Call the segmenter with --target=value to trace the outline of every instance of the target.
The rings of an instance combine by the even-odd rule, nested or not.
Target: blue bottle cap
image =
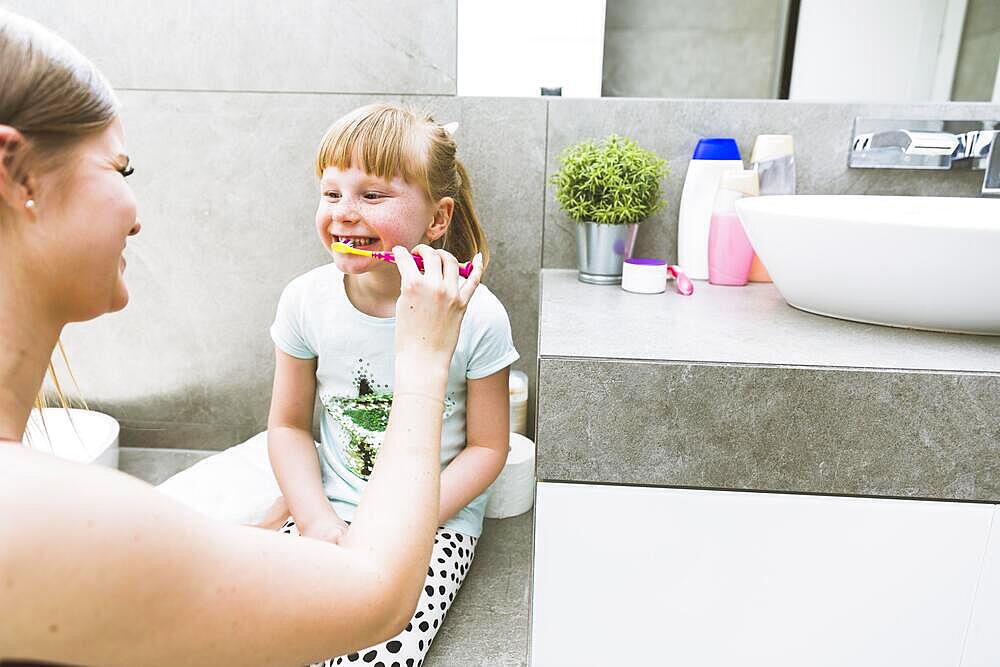
[[[741,156],[735,140],[729,137],[715,137],[711,138],[701,138],[698,142],[693,154],[692,159],[703,160],[740,160]]]

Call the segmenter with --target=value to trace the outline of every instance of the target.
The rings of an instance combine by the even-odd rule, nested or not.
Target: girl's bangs
[[[389,110],[380,110],[363,117],[330,129],[321,144],[317,161],[317,175],[321,177],[324,170],[329,167],[345,170],[356,167],[368,174],[388,181],[399,176],[409,183],[415,183],[427,188],[427,172],[423,156],[425,152],[418,139],[411,120]]]

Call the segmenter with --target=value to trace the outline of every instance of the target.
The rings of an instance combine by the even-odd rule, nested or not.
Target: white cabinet
[[[815,666],[959,665],[989,532],[993,505],[550,483],[539,483],[536,500],[531,643],[532,667],[600,665]]]
[[[988,546],[983,562],[983,569],[973,610],[961,667],[997,667],[1000,663],[1000,507],[994,510]]]

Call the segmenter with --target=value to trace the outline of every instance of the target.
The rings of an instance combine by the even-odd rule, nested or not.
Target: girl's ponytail
[[[441,240],[441,247],[451,253],[462,262],[468,261],[478,252],[482,252],[484,269],[488,264],[490,255],[485,236],[480,225],[474,206],[470,180],[466,169],[459,159],[455,159],[455,180],[453,197],[455,204],[451,222],[447,231]]]

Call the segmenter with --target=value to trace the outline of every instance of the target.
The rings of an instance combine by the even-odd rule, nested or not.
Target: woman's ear
[[[23,209],[31,197],[31,191],[27,179],[17,177],[18,166],[22,163],[27,150],[27,142],[21,133],[14,128],[0,123],[0,200],[13,210]]]
[[[449,197],[443,197],[438,201],[433,220],[427,231],[427,235],[430,241],[434,241],[442,237],[446,232],[451,222],[454,210],[455,203],[453,198]]]

